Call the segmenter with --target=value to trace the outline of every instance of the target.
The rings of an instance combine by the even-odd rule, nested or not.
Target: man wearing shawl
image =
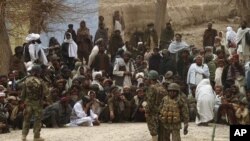
[[[78,50],[78,46],[77,45],[72,38],[71,34],[67,32],[65,36],[65,39],[62,45],[62,53],[63,61],[68,65],[71,70],[75,69],[74,68],[75,60],[76,59],[78,58],[77,52]]]
[[[213,120],[214,114],[213,109],[214,111],[215,101],[215,94],[210,83],[209,79],[203,79],[198,85],[196,89],[196,93],[195,96],[197,103],[197,109],[196,124],[199,126],[207,126],[209,121]]]
[[[250,32],[250,28],[247,28],[247,25],[246,21],[244,21],[241,23],[241,27],[238,29],[236,37],[236,42],[238,46],[238,48],[237,52],[243,57],[244,61],[248,61],[249,60],[250,52],[250,44],[249,46],[246,42],[246,33],[249,32]]]
[[[174,59],[176,63],[178,60],[178,53],[183,50],[189,48],[189,45],[184,41],[182,41],[182,35],[178,33],[175,35],[175,41],[172,42],[169,46],[168,51],[170,52],[172,59]]]
[[[236,38],[237,34],[236,33],[232,28],[233,27],[228,26],[227,28],[226,37],[226,41],[228,49],[230,56],[232,56],[232,55],[235,50],[237,46],[236,42]]]

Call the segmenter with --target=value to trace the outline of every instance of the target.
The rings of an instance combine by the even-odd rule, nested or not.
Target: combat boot
[[[158,141],[158,135],[154,136],[152,136],[152,141]]]
[[[24,135],[22,135],[22,141],[26,141],[26,136]]]
[[[38,138],[34,138],[34,140],[32,141],[44,141],[46,140],[40,137]]]

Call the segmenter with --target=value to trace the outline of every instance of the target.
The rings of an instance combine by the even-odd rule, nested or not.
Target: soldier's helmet
[[[175,83],[170,83],[172,84],[169,84],[168,88],[169,92],[170,90],[175,91],[173,90],[177,91],[180,91],[180,86],[179,85]]]
[[[154,80],[158,79],[159,75],[157,71],[153,70],[150,70],[148,73],[148,79],[153,80]]]
[[[41,65],[37,65],[37,64],[33,66],[31,70],[31,72],[36,73],[41,73],[42,70]]]

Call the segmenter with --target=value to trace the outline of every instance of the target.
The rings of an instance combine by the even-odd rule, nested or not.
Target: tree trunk
[[[167,0],[157,0],[156,7],[155,25],[156,30],[159,38],[160,39],[161,32],[164,27],[165,27],[166,17],[167,15],[167,19],[169,17],[167,13]]]
[[[43,4],[42,0],[32,0],[31,5],[29,17],[30,21],[30,26],[29,33],[37,33],[39,34],[41,32],[43,24],[44,18],[42,15],[43,15],[43,9],[42,11]]]
[[[9,70],[10,56],[11,58],[12,53],[10,45],[9,38],[7,30],[5,23],[5,14],[6,0],[0,0],[0,74],[8,74]]]

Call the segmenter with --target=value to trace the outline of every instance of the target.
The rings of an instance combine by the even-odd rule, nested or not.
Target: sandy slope
[[[126,123],[122,124],[103,124],[98,127],[77,127],[54,129],[49,129],[43,128],[41,133],[44,138],[48,141],[150,141],[150,136],[147,127],[146,123]],[[213,124],[208,127],[197,127],[194,123],[190,123],[189,134],[185,137],[181,132],[182,140],[187,141],[210,141],[213,128]],[[217,125],[215,139],[217,141],[229,141],[229,127],[222,125]],[[17,131],[13,131],[9,134],[4,134],[0,135],[0,141],[19,141],[21,138],[21,130]],[[31,141],[33,136],[32,130],[30,130],[30,134],[28,136],[28,141]]]

